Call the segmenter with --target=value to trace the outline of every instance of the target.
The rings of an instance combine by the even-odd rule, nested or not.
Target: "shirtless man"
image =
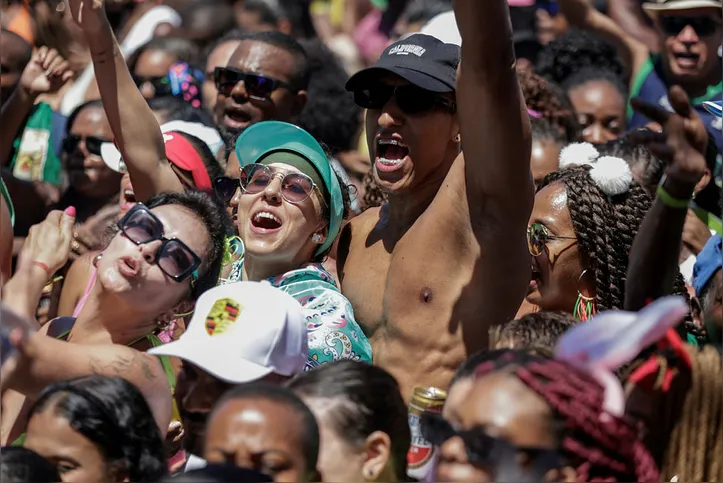
[[[533,201],[533,185],[530,172],[530,125],[516,76],[508,6],[506,0],[456,0],[455,12],[463,40],[461,68],[457,74],[459,48],[418,33],[387,47],[377,65],[352,77],[347,85],[360,105],[367,107],[366,130],[376,181],[389,195],[388,203],[352,219],[340,238],[338,267],[343,289],[373,347],[374,362],[396,376],[407,399],[416,385],[447,387],[456,367],[471,353],[488,347],[489,327],[511,320],[524,295],[530,278],[530,264],[526,244],[526,228]],[[460,154],[463,143],[465,156]]]

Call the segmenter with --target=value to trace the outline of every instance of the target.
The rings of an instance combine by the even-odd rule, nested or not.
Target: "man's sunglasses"
[[[550,467],[554,468],[560,461],[557,451],[545,448],[516,446],[506,440],[493,437],[487,434],[482,427],[477,427],[466,430],[456,430],[439,414],[426,412],[421,415],[421,429],[424,439],[434,446],[440,447],[448,440],[454,437],[460,437],[465,447],[468,460],[471,464],[482,465],[496,462],[496,454],[502,446],[512,446],[519,453],[525,453],[532,459],[543,458],[549,460]]]
[[[230,96],[235,86],[240,82],[244,82],[245,89],[250,99],[265,101],[269,99],[273,91],[280,88],[285,88],[295,93],[299,91],[290,84],[274,78],[258,74],[245,72],[234,68],[226,67],[217,67],[214,71],[214,81],[218,92],[225,96]]]
[[[536,257],[541,255],[545,251],[545,247],[548,241],[560,239],[569,240],[576,240],[576,237],[558,236],[552,235],[546,227],[539,223],[534,223],[527,227],[527,235],[528,249],[531,255]]]
[[[101,156],[101,145],[104,143],[108,143],[113,141],[95,136],[82,136],[69,133],[63,141],[62,148],[63,152],[70,154],[74,153],[79,147],[81,141],[84,141],[86,149],[91,155]]]
[[[160,239],[162,242],[154,261],[165,275],[180,283],[190,276],[193,282],[199,278],[198,269],[201,264],[201,260],[185,243],[175,238],[165,238],[163,224],[145,205],[138,203],[119,221],[118,226],[126,237],[137,245],[147,244]]]
[[[137,87],[141,88],[144,84],[149,83],[153,88],[155,93],[155,97],[160,97],[171,96],[173,93],[171,84],[168,76],[156,76],[148,77],[132,75],[133,79]]]
[[[687,26],[691,26],[699,37],[707,37],[713,35],[723,24],[721,21],[705,16],[692,17],[682,16],[660,16],[660,24],[664,33],[669,36],[676,36]]]
[[[407,114],[418,114],[430,111],[435,108],[441,109],[455,114],[457,108],[456,103],[434,92],[429,91],[413,85],[392,86],[383,84],[377,84],[377,85],[355,91],[354,96],[355,103],[359,106],[366,109],[381,109],[393,97],[401,110]]]

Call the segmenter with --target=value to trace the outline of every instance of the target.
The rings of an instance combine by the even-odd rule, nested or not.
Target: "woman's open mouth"
[[[375,163],[376,167],[379,171],[387,173],[396,171],[402,167],[409,154],[409,150],[407,146],[399,140],[386,138],[388,139],[377,139],[376,154]]]
[[[280,218],[272,213],[267,211],[260,211],[250,218],[251,231],[258,234],[268,234],[276,232],[281,229],[283,224]]]
[[[125,212],[130,210],[137,202],[133,189],[124,189],[121,194],[121,210]]]

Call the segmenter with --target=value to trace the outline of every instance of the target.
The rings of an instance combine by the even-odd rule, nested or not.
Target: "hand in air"
[[[54,49],[43,46],[36,51],[22,73],[20,81],[20,86],[30,97],[36,97],[41,94],[54,93],[58,91],[72,76],[73,72],[69,70],[68,62]]]
[[[669,92],[669,100],[675,112],[670,112],[660,107],[649,104],[639,99],[632,99],[632,105],[636,111],[663,126],[663,133],[637,131],[632,135],[633,141],[643,144],[655,155],[669,164],[666,174],[670,177],[685,183],[694,185],[702,178],[706,171],[705,153],[708,141],[708,135],[704,124],[692,106],[686,93],[678,86],[673,86]]]
[[[31,227],[20,254],[20,266],[26,267],[31,265],[35,262],[46,266],[51,275],[62,267],[67,262],[73,237],[73,229],[75,221],[75,208],[69,208],[62,212],[57,210],[51,211],[43,222]]]
[[[99,32],[106,26],[107,22],[104,4],[104,0],[66,0],[72,16],[77,25],[87,34],[93,34]]]

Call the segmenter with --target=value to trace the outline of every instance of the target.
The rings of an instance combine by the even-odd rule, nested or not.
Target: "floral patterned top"
[[[309,355],[306,366],[306,371],[329,362],[346,359],[372,363],[372,351],[370,343],[355,320],[353,310],[349,301],[342,295],[332,277],[320,264],[310,263],[299,269],[290,271],[278,276],[267,279],[269,283],[294,297],[302,306],[307,322]],[[243,259],[235,262],[231,274],[222,283],[242,281]]]

